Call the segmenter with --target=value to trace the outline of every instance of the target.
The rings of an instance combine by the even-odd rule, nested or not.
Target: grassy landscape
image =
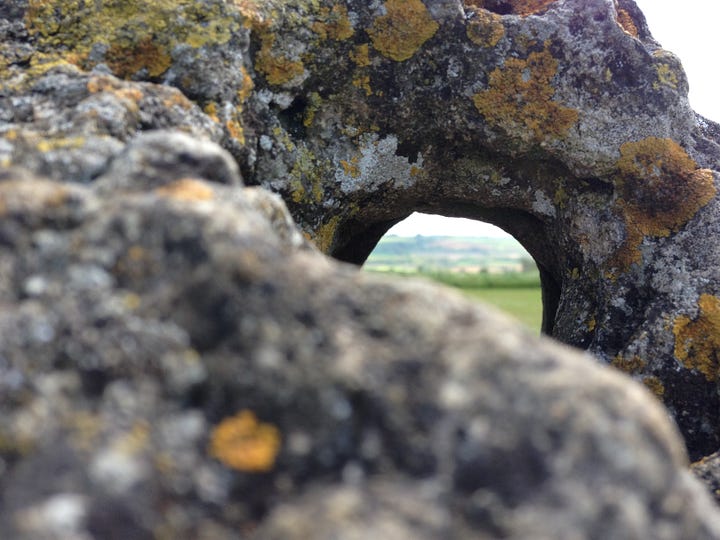
[[[493,305],[508,313],[530,328],[539,331],[542,319],[542,311],[539,274],[533,261],[520,245],[513,238],[412,237],[386,236],[382,239],[366,263],[364,268],[369,271],[408,276],[422,276],[456,288],[470,297]]]

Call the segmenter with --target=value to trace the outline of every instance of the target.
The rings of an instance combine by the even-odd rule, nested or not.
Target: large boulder
[[[143,3],[9,0],[0,9],[0,165],[20,165],[55,179],[89,182],[105,174],[137,131],[174,128],[217,142],[234,155],[246,184],[263,186],[282,195],[297,223],[325,254],[360,264],[388,228],[415,210],[486,220],[505,228],[524,244],[538,263],[543,283],[544,333],[591,352],[643,382],[664,402],[677,421],[694,458],[720,448],[719,348],[720,252],[712,246],[719,217],[716,177],[720,155],[720,127],[692,112],[687,100],[687,81],[678,59],[653,40],[642,14],[631,0],[510,0],[388,0],[384,1],[168,0]]]
[[[7,170],[0,184],[0,302],[0,472],[0,537],[17,539],[200,538],[389,538],[720,538],[720,515],[702,486],[691,478],[682,441],[663,408],[645,388],[583,354],[530,334],[505,318],[434,285],[377,278],[328,259],[311,246],[293,225],[280,200],[261,189],[210,183],[189,175],[148,187],[145,180],[109,195],[103,190],[42,179],[23,171]],[[123,156],[129,168],[137,163],[133,151]]]

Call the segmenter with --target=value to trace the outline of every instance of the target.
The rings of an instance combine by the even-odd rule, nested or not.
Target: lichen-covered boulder
[[[135,182],[86,186],[40,178],[26,171],[7,169],[0,179],[0,362],[0,537],[21,540],[91,538],[257,539],[458,538],[720,538],[720,515],[703,487],[691,477],[682,441],[662,406],[641,385],[575,351],[529,334],[508,320],[445,289],[420,282],[392,281],[364,274],[324,257],[297,231],[279,198],[260,188],[241,187],[237,173],[224,184],[202,180],[206,162],[224,154],[207,142],[197,146],[195,175],[176,153],[177,176],[136,172]],[[136,170],[138,148],[120,154],[112,169]],[[140,136],[155,142],[162,133]]]
[[[545,333],[588,351],[649,386],[677,420],[693,458],[720,448],[719,350],[720,346],[720,251],[714,246],[719,214],[716,181],[720,151],[720,127],[694,113],[687,102],[687,81],[678,59],[653,40],[643,16],[632,0],[389,0],[370,2],[355,0],[171,0],[143,2],[54,0],[7,0],[0,8],[0,166],[18,165],[60,181],[125,183],[113,163],[140,130],[173,129],[219,143],[234,156],[246,184],[263,186],[282,195],[297,223],[322,251],[342,260],[361,263],[390,226],[416,210],[485,220],[505,228],[525,245],[539,265],[543,284]]]

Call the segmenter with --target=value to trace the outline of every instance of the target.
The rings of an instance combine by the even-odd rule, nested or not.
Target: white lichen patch
[[[556,209],[551,199],[541,190],[536,190],[534,194],[534,200],[532,204],[532,209],[538,214],[542,216],[555,218],[556,214]]]
[[[376,189],[380,186],[391,186],[397,188],[409,188],[416,182],[414,176],[423,169],[423,156],[419,153],[415,163],[411,163],[408,157],[396,155],[398,140],[396,136],[390,135],[381,139],[375,134],[367,134],[361,143],[358,154],[348,156],[344,154],[335,156],[336,169],[335,178],[340,185],[341,190],[346,194],[360,190],[366,191]]]

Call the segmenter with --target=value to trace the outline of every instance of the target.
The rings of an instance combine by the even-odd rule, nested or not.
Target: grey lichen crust
[[[145,3],[9,0],[0,7],[0,345],[0,538],[363,538],[719,538],[720,516],[687,470],[686,450],[665,412],[672,412],[693,459],[720,447],[718,351],[720,347],[720,252],[713,243],[720,229],[716,188],[720,127],[693,114],[686,99],[687,82],[677,59],[654,42],[637,7],[630,0],[384,1],[151,0]],[[416,209],[500,224],[524,243],[541,268],[546,332],[632,375],[655,395],[586,355],[529,335],[497,315],[432,285],[378,280],[322,255],[360,264],[388,228]],[[712,484],[714,457],[695,467]]]

